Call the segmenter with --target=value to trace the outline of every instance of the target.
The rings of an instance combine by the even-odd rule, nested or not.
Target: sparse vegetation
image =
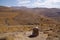
[[[28,8],[28,9],[27,8],[22,10],[22,9],[17,10],[17,9],[13,9],[13,8],[2,7],[2,6],[0,7],[0,33],[7,33],[7,32],[23,32],[23,31],[29,31],[32,30],[32,28],[36,27],[37,26],[39,27],[39,31],[41,31],[44,32],[45,34],[48,34],[49,37],[46,39],[49,40],[49,38],[52,40],[51,38],[57,37],[60,38],[60,22],[56,21],[55,18],[57,18],[58,19],[60,18],[60,16],[58,16],[59,18],[57,18],[57,15],[56,14],[54,14],[55,12],[51,13],[52,11],[48,11],[48,10],[46,10],[45,9],[43,10],[42,11],[40,10],[40,11],[38,10],[39,12],[34,11],[37,10],[36,8],[35,10],[31,9]],[[52,10],[52,9],[49,9]],[[55,15],[53,16],[53,15]],[[54,17],[56,17],[54,18]],[[57,10],[57,9],[56,9]],[[32,11],[31,10],[32,10]],[[45,10],[45,11],[44,10]],[[48,12],[47,11],[48,11]],[[59,13],[59,12],[58,12]],[[51,14],[50,14],[51,13]],[[53,15],[52,15],[53,14]],[[53,18],[53,19],[52,18]]]

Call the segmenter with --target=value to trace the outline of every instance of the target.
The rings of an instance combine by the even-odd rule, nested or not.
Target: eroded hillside
[[[0,25],[40,25],[42,23],[47,23],[48,25],[48,23],[52,24],[55,23],[55,20],[49,18],[39,14],[34,12],[34,11],[21,10],[20,9],[18,10],[7,8],[5,8],[9,10],[7,10],[3,9],[2,12],[0,8]],[[58,23],[58,22],[57,21],[57,23]]]
[[[39,27],[39,32],[43,32],[43,33],[48,35],[47,40],[55,40],[55,38],[60,39],[60,23],[54,20],[54,19],[51,19],[51,18],[42,15],[42,13],[45,15],[44,13],[46,13],[45,11],[42,12],[42,13],[40,13],[41,11],[38,10],[39,11],[35,10],[33,11],[33,9],[29,9],[29,8],[25,9],[22,10],[22,9],[14,9],[14,8],[0,7],[0,33],[9,33],[9,32],[24,32],[24,31],[26,32],[26,31],[29,31],[32,30],[34,27],[38,26]],[[52,12],[50,11],[48,12],[50,14],[49,12]],[[3,9],[2,8],[3,8]],[[42,9],[41,10],[42,10]],[[43,9],[44,10],[44,9]],[[40,14],[39,14],[40,13]],[[52,13],[51,13],[52,14]]]

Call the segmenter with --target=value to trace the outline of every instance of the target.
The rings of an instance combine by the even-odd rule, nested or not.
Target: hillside
[[[44,12],[44,13],[40,13],[40,14],[37,12],[37,10],[40,12],[40,11],[39,11],[40,9],[35,9],[35,10],[29,8],[24,8],[23,10],[21,6],[20,9],[14,9],[14,8],[6,8],[6,7],[3,7],[0,9],[0,20],[2,21],[0,23],[5,25],[6,24],[6,25],[38,25],[42,23],[50,23],[50,24],[55,23],[54,19],[52,19],[48,17],[45,17],[48,16],[48,15],[51,16],[52,18],[54,17],[52,17],[52,14],[54,15],[57,15],[49,12],[49,13],[47,12],[47,13],[45,13],[47,10],[46,11],[41,11]],[[1,9],[4,9],[1,11]],[[6,11],[5,9],[7,9]],[[43,15],[46,15],[46,16]],[[42,9],[41,9],[42,10]],[[48,14],[47,14],[48,13]],[[56,21],[57,22],[57,21]]]
[[[37,13],[46,17],[51,18],[59,22],[60,22],[60,9],[56,8],[34,8],[34,9]]]
[[[24,31],[25,30],[29,31],[30,28],[32,29],[34,27],[38,26],[39,27],[39,32],[43,32],[44,34],[48,34],[47,40],[53,40],[54,38],[60,38],[60,22],[57,21],[59,20],[60,16],[59,16],[59,11],[60,11],[60,9],[48,9],[48,8],[25,8],[25,7],[23,8],[23,7],[19,7],[19,8],[18,7],[15,7],[13,8],[13,7],[4,7],[4,6],[2,6],[0,7],[0,27],[1,29],[0,29],[0,33],[6,33],[6,32],[9,33],[9,32],[19,32],[19,29],[20,31],[23,30]],[[57,14],[56,12],[58,12]],[[25,25],[27,25],[25,26]],[[22,26],[21,26],[22,25]],[[32,25],[32,26],[31,26]],[[35,26],[34,25],[35,25]],[[19,27],[18,27],[19,26]],[[21,29],[21,30],[20,30]],[[49,39],[50,38],[50,39]]]

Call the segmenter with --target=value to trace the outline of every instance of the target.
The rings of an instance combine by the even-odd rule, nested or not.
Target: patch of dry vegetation
[[[30,13],[30,11],[22,10],[15,10],[11,11],[13,10],[8,8],[8,10],[4,10],[4,7],[2,11],[0,8],[0,33],[14,32],[20,32],[33,30],[31,29],[35,27],[38,25],[40,31],[45,32],[43,33],[48,34],[49,37],[46,39],[51,38],[49,39],[53,40],[51,39],[57,37],[60,38],[60,23],[54,20],[49,18],[36,13],[31,11]]]

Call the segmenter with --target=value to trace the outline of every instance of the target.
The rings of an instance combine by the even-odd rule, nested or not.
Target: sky
[[[13,6],[24,6],[34,8],[34,7],[38,7],[51,8],[60,8],[60,0],[0,0],[0,6],[10,6],[8,7]]]

